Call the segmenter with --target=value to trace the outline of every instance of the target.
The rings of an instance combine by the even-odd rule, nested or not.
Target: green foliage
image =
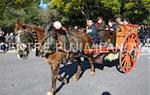
[[[150,25],[150,14],[149,14],[147,18],[145,19],[144,19],[143,23],[148,24],[146,25]],[[149,8],[148,11],[150,13],[150,10]]]
[[[0,27],[8,27],[12,25],[14,25],[14,23],[18,20],[26,21],[27,20],[31,18],[31,16],[35,14],[36,12],[34,6],[38,5],[37,4],[37,2],[36,2],[37,0],[1,0],[0,3]]]
[[[102,3],[97,0],[62,0],[64,1],[60,0],[51,0],[50,4],[49,4],[51,9],[56,9],[59,13],[60,17],[59,18],[60,21],[63,21],[63,23],[67,23],[68,25],[68,23],[73,25],[77,24],[75,25],[81,25],[85,24],[85,20],[88,19],[96,19],[97,17],[97,16],[101,15],[106,17],[107,18],[113,17],[114,15],[113,11],[109,11],[111,10],[110,7],[106,9]]]
[[[40,0],[0,0],[0,27],[8,27],[13,25],[19,20],[26,23],[38,25],[43,25],[48,22],[50,21],[54,21],[58,20],[62,22],[63,24],[67,24],[72,26],[79,25],[84,25],[86,20],[87,19],[91,19],[96,20],[97,17],[100,16],[104,17],[105,22],[106,21],[113,17],[117,15],[121,15],[124,17],[128,17],[130,18],[132,23],[144,23],[142,22],[149,24],[150,22],[150,14],[149,16],[150,10],[150,1],[148,0],[44,0],[44,2],[49,2],[49,9],[47,10],[40,10],[38,7],[39,2],[40,4]]]
[[[73,19],[76,19],[76,22],[74,23],[78,23],[78,21],[83,21],[83,20],[91,18],[94,19],[98,16],[100,15],[104,17],[105,20],[109,20],[108,19],[113,17],[117,15],[122,15],[124,17],[129,17],[133,23],[139,23],[143,22],[143,18],[149,18],[149,13],[148,8],[150,7],[150,3],[149,0],[51,0],[50,4],[50,8],[54,9],[59,10],[60,14],[60,19],[64,18],[68,18],[67,17],[73,21]],[[71,21],[70,22],[71,24]]]
[[[119,14],[120,13],[120,9],[121,5],[120,0],[98,0],[105,6],[103,7],[110,8],[111,8],[114,13]]]
[[[149,17],[149,15],[148,6],[150,6],[150,1],[148,5],[148,2],[148,0],[128,0],[130,1],[126,0],[125,0],[123,6],[124,4],[124,11],[123,16],[125,17],[129,17],[130,18],[132,23],[143,23],[143,20]]]

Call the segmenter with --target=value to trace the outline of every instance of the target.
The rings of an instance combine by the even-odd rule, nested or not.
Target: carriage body
[[[92,51],[91,48],[89,53],[89,49],[90,48],[85,47],[87,48],[83,51],[86,53],[88,53],[86,54],[93,52],[93,54],[97,56],[101,56],[103,54],[109,55],[107,54],[112,53],[116,54],[111,56],[115,56],[117,55],[118,64],[116,65],[118,70],[123,73],[128,73],[132,70],[136,63],[136,61],[139,55],[139,46],[138,29],[138,25],[128,24],[130,25],[120,25],[117,29],[117,30],[110,34],[109,35],[108,31],[105,31],[104,36],[105,41],[106,41],[107,43],[108,39],[109,39],[112,45],[113,43],[113,46],[101,47],[92,48]]]
[[[119,61],[119,64],[117,66],[118,70],[124,73],[129,73],[134,67],[136,63],[138,56],[139,58],[140,48],[140,42],[138,36],[138,25],[134,25],[130,24],[128,25],[124,25],[120,26],[120,30],[119,28],[117,29],[116,42],[116,46],[119,47],[119,59],[118,57]]]
[[[116,38],[116,46],[120,48],[121,48],[123,43],[125,42],[123,41],[127,38],[126,37],[132,34],[135,34],[138,38],[138,25],[134,25],[130,24],[128,25],[121,25],[118,27],[116,33],[117,31]]]

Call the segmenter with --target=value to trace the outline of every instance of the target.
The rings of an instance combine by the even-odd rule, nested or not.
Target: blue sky
[[[43,0],[40,0],[40,2],[39,7],[44,10],[48,9],[48,5],[45,1],[44,3]]]

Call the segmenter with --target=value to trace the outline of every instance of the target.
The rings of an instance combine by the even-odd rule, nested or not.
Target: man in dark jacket
[[[93,42],[94,43],[98,43],[98,33],[96,27],[96,26],[92,20],[88,20],[87,23],[86,32],[91,38]]]

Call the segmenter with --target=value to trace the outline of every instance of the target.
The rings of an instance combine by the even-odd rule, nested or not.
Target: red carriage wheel
[[[122,72],[124,73],[128,73],[132,70],[136,63],[137,58],[139,55],[139,40],[137,34],[133,33],[129,33],[128,36],[126,36],[121,47],[120,51],[119,62],[120,64],[117,65],[117,69]]]

